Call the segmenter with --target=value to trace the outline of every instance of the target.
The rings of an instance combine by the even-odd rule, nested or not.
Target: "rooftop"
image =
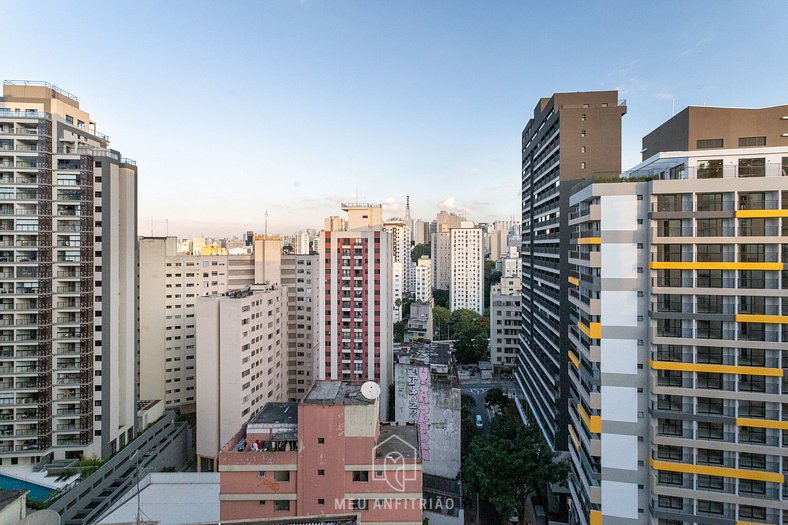
[[[414,343],[400,343],[398,347],[395,347],[395,352],[398,357],[400,363],[407,364],[440,365],[449,365],[451,361],[451,344],[444,342],[434,342],[430,343],[416,342]]]
[[[30,491],[26,490],[0,490],[0,510],[4,509],[18,499],[23,497]]]
[[[412,460],[419,459],[419,447],[418,430],[416,425],[411,423],[403,424],[381,423],[379,439],[375,449],[376,458],[385,458],[391,455],[402,458],[406,460]]]
[[[341,381],[318,381],[313,386],[303,400],[303,404],[344,405],[358,405],[371,404],[375,401],[364,397],[361,391],[360,386]]]
[[[263,408],[250,420],[249,425],[284,424],[290,424],[297,425],[298,421],[298,402],[270,402],[265,404]]]
[[[219,519],[219,473],[153,473],[148,475],[139,482],[139,496],[140,510],[149,521],[163,525],[177,525],[197,523],[217,523]],[[98,524],[136,523],[137,510],[136,485],[132,487],[115,506],[99,520]]]

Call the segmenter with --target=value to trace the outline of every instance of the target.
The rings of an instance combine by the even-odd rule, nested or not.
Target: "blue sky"
[[[384,202],[389,216],[402,215],[405,195],[410,193],[414,217],[433,218],[439,208],[459,210],[478,222],[519,215],[520,134],[539,97],[558,91],[617,89],[629,105],[624,121],[623,167],[637,163],[641,137],[669,117],[673,98],[677,111],[688,105],[762,106],[786,103],[788,82],[788,2],[700,2],[364,1],[294,0],[270,2],[195,1],[71,2],[5,0],[3,79],[48,80],[75,94],[116,148],[139,162],[140,234],[163,234],[167,218],[171,235],[236,235],[247,229],[262,230],[264,210],[268,208],[270,230],[287,233],[306,227],[321,228],[323,216],[339,213],[340,200]]]

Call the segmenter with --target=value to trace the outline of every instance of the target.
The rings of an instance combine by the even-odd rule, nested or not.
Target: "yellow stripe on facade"
[[[764,315],[742,314],[737,314],[735,317],[736,322],[752,322],[756,323],[779,324],[788,324],[788,315]]]
[[[576,354],[572,351],[570,350],[568,353],[568,357],[570,361],[574,364],[575,367],[579,369],[580,367],[580,360]]]
[[[788,217],[788,210],[736,210],[736,218],[767,218],[784,217]]]
[[[782,474],[773,472],[753,471],[740,469],[689,464],[660,461],[649,458],[650,465],[656,470],[660,470],[683,473],[725,477],[730,478],[745,479],[778,483],[783,483],[784,477]]]
[[[579,286],[580,284],[580,280],[576,278],[572,277],[568,277],[567,279],[569,283],[573,284],[575,286]]]
[[[590,416],[586,413],[581,404],[577,405],[578,412],[581,418],[590,432],[595,433],[601,433],[602,422],[600,416]]]
[[[783,370],[779,368],[772,368],[707,364],[659,361],[649,360],[649,365],[652,369],[659,370],[669,370],[693,372],[701,372],[731,374],[741,374],[761,376],[779,377],[783,377]]]
[[[782,263],[768,262],[672,262],[664,262],[654,261],[649,264],[650,269],[666,269],[689,270],[767,270],[780,271],[784,268]]]
[[[775,429],[788,430],[788,421],[771,420],[746,418],[736,418],[736,426],[746,426],[751,427]]]
[[[590,513],[589,520],[589,524],[592,525],[602,525],[602,515],[601,511],[595,510],[591,510]]]
[[[602,239],[599,237],[584,237],[582,238],[578,238],[577,240],[577,244],[580,245],[599,245],[602,243]]]
[[[577,326],[586,336],[592,339],[600,339],[602,336],[602,327],[600,323],[591,323],[587,326],[581,322],[578,322]]]
[[[572,425],[568,425],[568,431],[571,438],[576,449],[576,450],[580,450],[580,442],[576,434]]]

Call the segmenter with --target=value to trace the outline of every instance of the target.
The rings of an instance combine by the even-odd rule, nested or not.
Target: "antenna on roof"
[[[406,203],[405,218],[406,220],[410,220],[411,218],[410,211],[409,196],[406,196]]]
[[[268,233],[268,211],[266,208],[265,213],[265,225],[264,232],[267,237]]]

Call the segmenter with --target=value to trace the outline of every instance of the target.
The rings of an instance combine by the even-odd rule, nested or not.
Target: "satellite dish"
[[[368,399],[371,400],[377,399],[380,396],[381,392],[380,386],[374,381],[367,381],[361,385],[360,389],[363,396]]]

